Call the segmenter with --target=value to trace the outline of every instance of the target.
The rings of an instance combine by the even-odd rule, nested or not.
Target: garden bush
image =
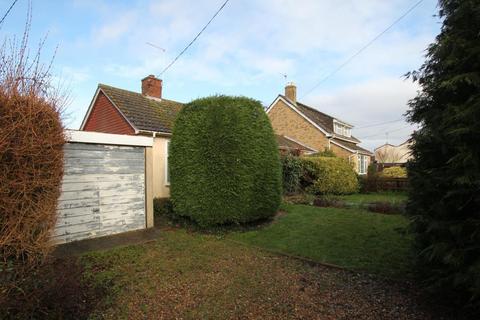
[[[358,192],[359,186],[357,176],[352,166],[345,159],[334,157],[303,157],[305,181],[312,180],[312,184],[306,187],[307,191],[320,195],[325,194],[334,194],[338,195],[343,194],[349,194]]]
[[[273,216],[280,205],[282,190],[282,176],[278,149],[273,131],[269,119],[258,101],[243,97],[215,96],[195,100],[185,105],[175,122],[171,144],[170,156],[171,180],[171,198],[174,205],[175,214],[189,217],[203,227],[231,223],[239,224]]]
[[[393,167],[386,168],[381,172],[381,176],[383,177],[398,178],[406,178],[407,176],[407,172],[406,168],[397,166],[395,166]]]
[[[0,228],[0,310],[9,309],[12,303],[21,306],[22,310],[38,310],[34,306],[42,297],[40,291],[34,290],[29,284],[36,285],[38,279],[37,274],[52,248],[51,238],[57,217],[57,205],[63,173],[63,146],[65,141],[61,117],[64,96],[53,84],[49,68],[41,63],[41,46],[32,59],[28,54],[28,39],[30,20],[27,20],[23,40],[7,39],[0,46]]]
[[[173,216],[173,205],[170,199],[171,198],[154,198],[153,203],[154,211],[154,215],[157,216],[165,216],[169,217]]]
[[[377,192],[378,190],[378,185],[379,175],[377,171],[377,166],[373,163],[368,166],[367,175],[358,175],[360,191],[362,193]]]
[[[302,162],[300,158],[291,154],[281,155],[282,172],[283,190],[284,194],[293,194],[299,192],[301,187],[300,183],[301,179],[303,173]]]
[[[312,205],[315,199],[315,195],[310,194],[306,193],[297,193],[299,194],[286,195],[283,199],[285,203],[291,204],[295,204]]]
[[[306,156],[309,157],[336,157],[336,155],[333,151],[326,148],[325,147],[324,151],[319,152]]]
[[[11,47],[6,45],[0,46],[0,58],[2,67],[0,69],[0,210],[1,214],[0,225],[0,250],[3,262],[15,260],[34,263],[43,259],[51,248],[50,238],[57,216],[56,209],[63,172],[63,146],[65,142],[61,116],[62,99],[54,89],[49,72],[38,60],[40,53],[33,59],[29,59],[26,40],[28,33],[27,29],[24,40],[19,43],[13,42]]]
[[[301,162],[302,173],[300,179],[300,188],[302,192],[309,190],[316,180],[317,178],[317,173],[316,166],[314,162],[307,159],[314,157],[302,157],[300,158],[299,158]]]

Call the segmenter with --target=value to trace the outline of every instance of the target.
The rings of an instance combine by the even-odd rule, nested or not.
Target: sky
[[[339,71],[311,91],[315,85],[386,28],[419,0],[231,0],[185,54],[163,76],[163,97],[181,102],[216,94],[239,95],[255,98],[267,107],[279,94],[283,94],[286,81],[293,81],[297,86],[298,100],[355,126],[352,133],[362,141],[362,146],[371,150],[385,143],[399,144],[406,140],[415,128],[404,120],[408,100],[414,97],[420,88],[403,76],[406,72],[418,69],[425,59],[425,50],[439,32],[441,27],[436,0],[425,0],[407,16]],[[141,78],[150,74],[159,75],[162,70],[195,36],[219,8],[225,0],[132,0],[128,1],[80,0],[49,1],[32,0],[32,18],[30,45],[34,49],[42,38],[48,36],[42,53],[46,60],[56,53],[52,72],[68,88],[70,99],[66,112],[65,124],[70,128],[78,130],[99,82],[140,93]],[[24,30],[28,0],[19,0],[0,28],[0,39],[22,35]],[[0,15],[8,9],[13,0],[0,0]],[[147,41],[166,51],[149,46]]]

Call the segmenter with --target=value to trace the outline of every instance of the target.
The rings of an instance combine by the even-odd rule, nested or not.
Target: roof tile
[[[334,132],[333,122],[335,118],[297,101],[295,104],[286,97],[282,95],[280,96],[285,99],[289,102],[293,104],[297,109],[299,111],[312,121],[319,126],[328,133],[341,138],[350,140],[356,143],[360,143],[360,140],[359,140],[353,136],[348,137],[340,135]]]
[[[109,86],[99,83],[99,87],[104,93],[136,128],[135,129],[149,131],[171,133],[175,119],[177,115],[183,106],[183,104],[175,101],[164,99],[156,99],[148,97],[138,93]]]

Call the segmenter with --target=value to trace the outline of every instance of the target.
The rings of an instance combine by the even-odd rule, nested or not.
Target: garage
[[[55,243],[65,243],[79,240],[116,234],[124,232],[142,229],[153,226],[153,212],[151,194],[151,151],[153,143],[153,138],[147,137],[109,134],[93,132],[75,131],[68,131],[67,136],[67,142],[64,147],[64,174],[61,193],[57,207],[58,216],[54,234]]]

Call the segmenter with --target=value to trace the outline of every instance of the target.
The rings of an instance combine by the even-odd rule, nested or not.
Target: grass
[[[401,215],[385,215],[354,209],[321,208],[303,205],[284,205],[283,209],[288,212],[273,224],[261,229],[229,235],[230,239],[256,246],[293,255],[305,257],[320,262],[334,264],[351,269],[364,271],[383,275],[388,277],[401,278],[409,277],[412,259],[410,255],[411,238],[406,232],[408,221]]]
[[[406,302],[413,292],[396,286],[411,275],[410,250],[411,240],[406,231],[408,222],[403,216],[378,214],[364,211],[358,207],[342,208],[321,208],[304,205],[283,204],[282,208],[285,212],[269,224],[264,224],[248,230],[208,234],[185,229],[167,227],[156,241],[146,244],[89,253],[81,257],[85,281],[93,287],[107,288],[107,293],[90,314],[90,319],[172,319],[225,319],[236,318],[255,319],[326,318],[396,318],[398,306]],[[269,251],[280,252],[392,278],[398,278],[402,281],[381,280],[377,277],[310,265]],[[367,201],[371,199],[388,198],[388,194],[362,196],[348,196],[356,201]],[[403,198],[396,195],[394,202]],[[258,246],[268,250],[258,250]]]
[[[219,236],[201,234],[180,229],[164,230],[159,239],[151,243],[89,253],[81,256],[80,261],[84,269],[84,278],[89,286],[105,288],[105,294],[90,311],[88,319],[367,319],[371,318],[386,319],[406,319],[421,312],[415,304],[415,291],[401,282],[394,282],[373,276],[348,272],[314,265],[227,240]],[[308,212],[301,206],[294,206],[293,211],[300,208],[305,216],[304,223],[309,223]],[[293,246],[298,246],[302,240],[298,237]],[[276,225],[283,222],[292,213],[285,216]],[[334,248],[338,249],[343,247],[338,244]],[[397,312],[404,309],[405,314]],[[343,215],[337,211],[335,215]]]
[[[349,195],[340,196],[340,198],[346,202],[356,204],[368,203],[375,202],[385,202],[396,203],[405,202],[407,199],[407,194],[403,192],[378,192],[376,193],[360,193]]]
[[[120,248],[101,252],[93,252],[80,257],[85,270],[85,278],[90,285],[109,288],[109,294],[89,317],[93,319],[143,319],[147,318],[164,319],[180,319],[281,318],[315,318],[320,311],[321,301],[317,290],[318,274],[297,261],[222,240],[217,236],[189,233],[183,230],[163,231],[161,238],[153,243]],[[328,288],[326,283],[322,290]]]

